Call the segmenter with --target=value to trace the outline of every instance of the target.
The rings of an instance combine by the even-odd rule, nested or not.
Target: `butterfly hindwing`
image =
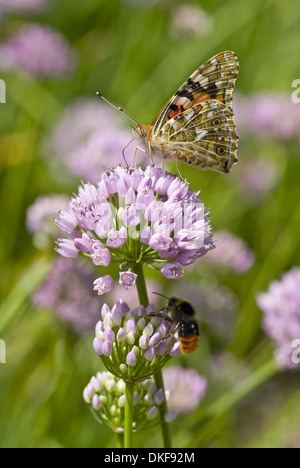
[[[166,160],[177,159],[182,162],[203,169],[208,168],[223,172],[229,172],[232,166],[237,160],[236,154],[238,137],[236,133],[232,114],[228,108],[221,102],[214,99],[193,106],[169,120],[163,127],[156,137],[152,137],[151,143],[154,153],[161,152],[162,157]]]

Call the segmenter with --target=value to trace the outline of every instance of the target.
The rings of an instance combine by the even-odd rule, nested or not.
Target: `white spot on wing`
[[[186,121],[187,120],[189,120],[193,118],[195,114],[196,113],[192,110],[188,112],[185,114]]]
[[[198,130],[197,135],[195,139],[195,141],[199,141],[200,140],[206,136],[208,132],[205,130],[201,130],[203,131],[199,131]]]
[[[200,81],[202,86],[207,86],[209,84],[209,80],[208,77],[202,77],[201,80],[198,81]]]

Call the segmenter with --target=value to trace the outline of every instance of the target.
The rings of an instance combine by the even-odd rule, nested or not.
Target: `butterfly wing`
[[[192,74],[188,80],[184,83],[160,112],[156,117],[152,123],[154,136],[158,134],[164,125],[171,119],[192,107],[200,103],[213,99],[222,102],[232,113],[232,94],[235,82],[239,69],[238,59],[234,52],[226,51],[215,56],[206,62]]]
[[[170,119],[162,128],[157,135],[152,137],[151,145],[155,155],[165,160],[177,160],[195,167],[202,169],[213,169],[222,172],[229,172],[231,168],[237,161],[237,145],[238,137],[236,133],[232,113],[222,101],[216,99],[212,99],[196,105]]]

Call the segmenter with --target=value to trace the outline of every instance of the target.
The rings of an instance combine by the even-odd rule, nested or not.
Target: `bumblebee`
[[[194,319],[195,313],[194,309],[190,303],[186,300],[180,298],[173,297],[167,298],[169,302],[167,306],[163,310],[149,314],[149,316],[160,317],[173,324],[174,326],[168,335],[164,339],[174,335],[178,330],[180,343],[180,348],[183,353],[190,353],[194,351],[198,348],[200,337],[199,329],[197,321]],[[167,297],[156,293],[155,294],[166,298]]]

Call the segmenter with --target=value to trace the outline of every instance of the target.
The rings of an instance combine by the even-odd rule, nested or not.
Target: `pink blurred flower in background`
[[[71,104],[62,116],[45,145],[47,153],[55,155],[56,159],[63,163],[69,172],[74,175],[93,183],[97,182],[101,176],[101,172],[109,167],[113,167],[121,163],[124,164],[122,152],[131,140],[132,136],[130,132],[122,128],[120,119],[117,112],[103,104],[96,99],[82,98]],[[135,147],[133,142],[132,151],[128,148],[128,160],[131,164],[131,156]],[[146,157],[143,155],[142,160]]]
[[[268,291],[257,296],[257,302],[260,308],[263,312],[263,327],[265,331],[271,338],[276,348],[275,354],[275,358],[279,366],[283,368],[292,369],[299,368],[299,362],[294,362],[292,358],[293,354],[300,345],[299,338],[300,340],[300,267],[296,267],[283,275],[279,281],[273,281],[270,285]],[[296,339],[298,342],[297,347],[292,345]]]
[[[62,34],[53,30],[49,27],[31,23],[28,23],[21,26],[19,30],[2,44],[0,48],[0,66],[2,70],[11,69],[21,69],[34,77],[39,79],[51,77],[59,77],[73,70],[76,65],[75,53],[68,42]]]
[[[68,196],[56,194],[48,194],[50,195],[39,196],[32,205],[28,207],[27,211],[26,222],[27,229],[33,236],[33,242],[36,248],[43,250],[50,248],[52,248],[53,250],[54,240],[58,235],[59,231],[54,221],[59,210],[67,210],[69,206],[69,201]]]
[[[195,370],[182,367],[178,365],[174,365],[163,370],[163,376],[165,387],[168,397],[168,409],[173,410],[177,409],[185,413],[189,413],[196,409],[205,395],[207,390],[207,382],[205,378],[198,374]]]
[[[202,9],[199,5],[190,3],[185,3],[181,2],[173,7],[170,12],[171,14],[170,20],[170,24],[171,32],[178,36],[184,36],[182,35],[192,34],[196,36],[201,36],[205,34],[210,31],[213,27],[213,21],[209,14]]]
[[[42,285],[37,289],[32,298],[33,303],[37,308],[49,309],[55,312],[59,319],[68,324],[76,333],[81,334],[89,331],[93,329],[100,317],[102,302],[93,290],[93,282],[97,279],[93,269],[85,259],[78,259],[74,260],[60,258],[56,258],[48,275]]]
[[[28,12],[32,13],[41,11],[48,4],[49,0],[1,0],[0,6],[0,15],[2,14],[1,13],[20,12]]]
[[[206,262],[210,262],[220,267],[234,271],[236,273],[243,273],[249,270],[255,261],[255,256],[254,254],[243,240],[229,231],[219,231],[214,234],[215,249],[208,252],[205,259]]]
[[[290,94],[268,93],[263,93],[245,97],[241,96],[235,96],[233,106],[237,121],[238,130],[254,133],[263,137],[278,138],[286,139],[299,138],[300,118],[300,106],[292,102]]]
[[[233,177],[236,181],[238,189],[244,200],[248,204],[254,204],[259,202],[272,191],[272,189],[279,183],[282,172],[277,162],[269,159],[258,158],[257,159],[245,160],[241,161],[234,172]]]

